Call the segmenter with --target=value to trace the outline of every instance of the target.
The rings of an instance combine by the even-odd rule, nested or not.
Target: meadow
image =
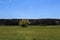
[[[29,26],[26,28],[25,28],[18,26],[0,26],[0,40],[60,40],[60,26]]]

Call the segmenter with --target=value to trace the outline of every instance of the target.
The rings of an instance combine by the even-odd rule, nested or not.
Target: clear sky
[[[27,19],[35,18],[33,19],[40,18],[59,18],[60,20],[60,0],[0,0],[0,18],[5,19],[6,19],[10,18],[8,19],[13,18],[29,18]]]

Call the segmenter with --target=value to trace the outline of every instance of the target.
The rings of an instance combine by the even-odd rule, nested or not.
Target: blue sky
[[[59,18],[60,20],[60,0],[0,0],[0,18],[5,19],[19,18],[26,18],[31,19],[31,18],[35,19],[42,18]]]

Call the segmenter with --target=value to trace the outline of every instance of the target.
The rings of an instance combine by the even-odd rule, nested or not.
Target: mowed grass
[[[0,26],[0,40],[60,40],[60,26],[29,26],[26,28],[25,28],[18,26]]]

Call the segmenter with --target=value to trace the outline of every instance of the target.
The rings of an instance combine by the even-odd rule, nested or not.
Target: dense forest
[[[27,19],[31,22],[30,23],[29,25],[60,25],[60,19]],[[19,25],[19,21],[22,19],[0,19],[0,25],[17,25],[18,26]]]

